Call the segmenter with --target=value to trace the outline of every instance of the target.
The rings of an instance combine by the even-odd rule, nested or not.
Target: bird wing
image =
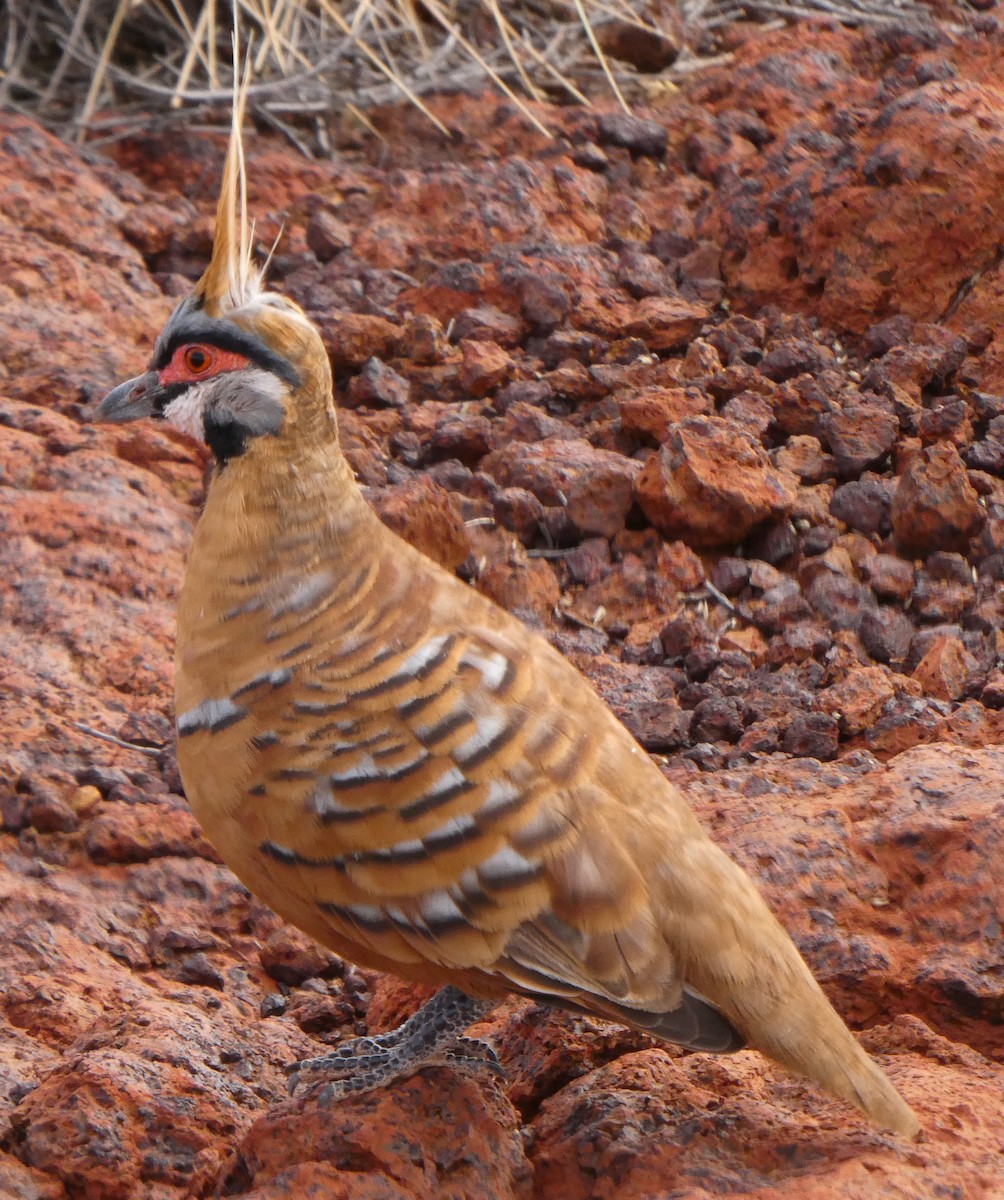
[[[687,994],[635,856],[652,836],[673,837],[672,821],[651,822],[652,804],[623,799],[634,778],[657,793],[670,787],[578,674],[549,646],[491,610],[494,623],[423,622],[416,635],[403,628],[392,639],[372,628],[358,628],[327,644],[333,653],[295,666],[259,696],[240,699],[257,717],[259,760],[249,791],[260,795],[258,850],[276,887],[309,899],[337,940],[365,946],[391,964],[435,963],[449,971],[478,971],[511,988],[649,1027],[676,1013],[662,1035],[690,1043],[701,1034],[703,1010],[725,1025],[704,1002]],[[697,828],[688,811],[678,823],[680,837]]]

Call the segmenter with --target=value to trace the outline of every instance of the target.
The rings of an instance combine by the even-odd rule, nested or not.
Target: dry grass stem
[[[450,133],[422,99],[433,91],[477,91],[492,86],[505,94],[533,127],[550,137],[545,124],[524,99],[589,105],[611,91],[622,110],[661,94],[706,65],[727,60],[716,45],[716,30],[738,21],[838,20],[854,24],[893,20],[931,21],[921,0],[504,0],[229,0],[78,0],[9,0],[0,9],[0,104],[36,114],[59,132],[106,139],[116,126],[128,135],[143,121],[151,126],[173,111],[192,123],[191,106],[228,107],[231,87],[228,47],[235,5],[244,36],[256,46],[251,101],[257,115],[276,127],[304,152],[329,145],[321,125],[327,114],[352,113],[366,124],[365,112],[405,97],[445,135]],[[622,43],[668,44],[675,59],[661,71],[650,71],[618,58]],[[113,121],[98,114],[103,108],[116,115]]]

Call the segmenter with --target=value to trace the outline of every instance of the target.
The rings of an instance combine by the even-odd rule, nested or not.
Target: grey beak
[[[121,423],[151,416],[155,410],[155,401],[161,389],[159,377],[157,371],[150,371],[120,384],[106,395],[99,403],[94,413],[94,421]]]

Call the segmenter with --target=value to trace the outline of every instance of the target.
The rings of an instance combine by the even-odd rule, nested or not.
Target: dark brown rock
[[[320,262],[326,263],[351,246],[352,236],[350,228],[329,210],[324,207],[317,207],[312,214],[307,224],[306,237],[307,243]]]
[[[899,431],[897,419],[891,409],[874,404],[863,403],[824,413],[820,418],[818,426],[820,438],[829,446],[841,477],[858,476],[863,470],[880,464],[890,453]]]
[[[625,517],[634,501],[634,482],[641,470],[640,465],[607,451],[598,450],[581,440],[547,439],[534,443],[515,442],[501,447],[484,460],[481,468],[505,486],[521,487],[533,493],[544,505],[564,507],[569,518],[582,533],[612,536],[623,528]]]
[[[409,400],[409,384],[401,375],[374,356],[366,361],[358,374],[352,377],[345,392],[344,403],[349,407],[403,408]]]
[[[886,607],[880,607],[864,613],[859,626],[859,632],[862,643],[869,655],[879,663],[904,663],[909,653],[914,628],[909,619],[898,610]]]
[[[829,507],[830,514],[853,530],[868,535],[886,536],[891,530],[892,487],[884,480],[872,478],[852,480],[839,486],[834,490]]]
[[[597,122],[597,139],[600,145],[620,147],[628,150],[634,155],[659,158],[665,154],[668,143],[668,132],[665,126],[655,121],[637,117],[621,112],[612,112],[600,116]]]

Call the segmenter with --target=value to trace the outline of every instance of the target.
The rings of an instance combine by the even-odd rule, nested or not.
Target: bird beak
[[[95,410],[94,419],[99,422],[122,423],[151,416],[154,412],[155,399],[161,387],[157,371],[149,371],[117,386],[102,399]]]

